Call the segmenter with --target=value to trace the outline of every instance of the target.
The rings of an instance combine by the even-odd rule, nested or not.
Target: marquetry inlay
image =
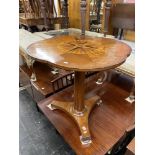
[[[80,55],[86,54],[88,57],[93,58],[97,57],[101,55],[102,55],[102,56],[106,54],[106,50],[107,46],[101,45],[103,46],[98,46],[98,44],[95,45],[94,42],[88,39],[83,39],[85,40],[76,38],[72,41],[64,42],[59,44],[59,48],[65,50],[65,53],[68,53]]]
[[[38,42],[38,43],[32,45],[27,49],[27,53],[31,56],[37,59],[56,65],[56,67],[62,67],[66,69],[75,70],[88,70],[95,70],[93,71],[99,70],[103,70],[104,68],[108,68],[114,66],[119,65],[124,62],[127,57],[130,53],[131,49],[129,46],[124,43],[121,42],[114,39],[92,37],[84,36],[86,37],[71,35],[64,35],[60,36],[54,37],[53,38]]]
[[[97,38],[85,36],[77,36],[65,35],[63,36],[58,36],[53,38],[38,42],[29,46],[27,50],[27,53],[34,58],[38,59],[46,63],[54,65],[57,67],[63,68],[69,70],[73,70],[75,75],[74,80],[74,101],[65,101],[53,100],[48,106],[51,110],[58,109],[63,111],[67,113],[75,121],[78,126],[80,130],[80,140],[82,144],[88,144],[92,142],[90,133],[89,129],[89,125],[88,121],[89,115],[96,103],[101,104],[102,102],[101,98],[96,95],[85,99],[85,71],[94,71],[105,70],[114,68],[124,62],[131,51],[131,48],[125,44],[120,42],[113,39],[101,38]]]

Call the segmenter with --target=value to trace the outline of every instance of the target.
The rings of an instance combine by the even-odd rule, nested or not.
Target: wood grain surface
[[[89,124],[90,132],[92,139],[92,143],[87,146],[82,145],[79,138],[80,132],[74,120],[61,110],[56,110],[52,111],[46,106],[54,100],[65,101],[69,102],[74,100],[73,93],[73,87],[68,88],[63,91],[52,96],[38,103],[38,105],[41,110],[49,120],[56,128],[66,141],[74,150],[78,155],[102,155],[106,153],[121,137],[124,133],[126,128],[131,125],[134,121],[134,104],[130,104],[123,99],[128,96],[128,92],[127,92],[116,86],[112,84],[108,83],[101,85],[96,85],[95,80],[89,82],[86,88],[86,92],[90,91],[85,95],[85,99],[89,98],[95,94],[100,96],[104,103],[99,106],[94,107],[89,118]]]
[[[135,138],[128,144],[126,154],[124,155],[135,155]]]
[[[62,36],[59,36],[45,40],[32,44],[28,47],[27,52],[30,56],[38,60],[42,61],[46,63],[52,64],[60,68],[77,71],[93,71],[104,70],[114,68],[122,64],[130,54],[131,50],[131,48],[127,45],[126,44],[114,39],[104,38],[87,37],[89,36],[84,37],[71,35],[66,35]]]

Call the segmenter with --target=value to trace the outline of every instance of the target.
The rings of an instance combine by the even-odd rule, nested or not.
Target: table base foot
[[[51,110],[59,109],[62,110],[71,116],[74,120],[78,126],[81,134],[80,139],[81,143],[85,145],[86,144],[90,144],[91,142],[91,137],[89,129],[88,121],[89,115],[92,109],[95,105],[95,104],[99,104],[100,102],[100,105],[102,101],[99,96],[95,95],[97,96],[94,96],[84,101],[85,105],[85,109],[81,112],[76,113],[78,112],[74,109],[74,102],[70,102],[56,101],[56,100],[51,102],[47,107]]]
[[[32,73],[31,77],[31,81],[33,81],[33,82],[37,81],[35,73]]]
[[[91,137],[84,137],[80,136],[80,140],[82,144],[83,145],[87,145],[92,143]]]

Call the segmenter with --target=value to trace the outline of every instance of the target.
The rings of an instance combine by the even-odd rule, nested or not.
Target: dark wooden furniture
[[[19,22],[22,26],[23,25],[27,26],[29,31],[32,32],[31,27],[34,26],[40,25],[44,25],[44,19],[42,18],[39,19],[35,18],[26,18],[22,15],[24,14],[20,14],[20,17]],[[48,28],[46,29],[54,29],[54,24],[60,24],[62,28],[66,28],[63,26],[64,20],[66,20],[66,18],[64,17],[54,17],[50,19],[47,19],[47,23],[49,23],[49,26],[47,26]],[[67,20],[68,22],[68,17]]]
[[[112,6],[111,19],[111,24],[113,28],[113,36],[114,34],[116,38],[122,39],[124,35],[123,34],[124,31],[127,30],[135,30],[135,4],[133,3],[122,3],[118,4],[114,5],[116,6]],[[135,75],[127,72],[128,71],[122,70],[122,69],[118,67],[116,70],[129,76],[132,78],[135,78]],[[129,99],[133,100],[135,97],[135,83],[133,83],[133,88],[131,90],[130,94]]]
[[[73,72],[71,72],[59,69],[58,74],[54,74],[52,73],[53,69],[47,65],[42,63],[36,62],[34,64],[34,71],[37,77],[37,79],[36,81],[32,81],[31,78],[32,71],[28,68],[26,64],[20,66],[21,75],[20,82],[25,86],[26,86],[27,91],[28,91],[34,100],[36,102],[40,101],[45,98],[69,86],[73,84]]]
[[[36,62],[35,61],[33,70],[36,75],[37,79],[35,81],[31,80],[32,70],[28,68],[27,64],[20,66],[20,82],[24,87],[25,85],[26,89],[29,93],[35,102],[38,102],[45,98],[49,97],[51,95],[60,91],[69,86],[73,85],[74,81],[74,72],[67,71],[60,69],[59,69],[57,74],[53,74],[54,68],[47,65],[39,62]],[[93,75],[97,73],[98,72],[87,72],[86,74],[86,78],[88,78]]]
[[[117,41],[113,39],[101,38],[96,38],[84,36],[64,35],[66,36],[59,36],[46,40],[40,41],[36,43],[30,45],[27,50],[28,55],[35,59],[54,66],[64,69],[71,70],[75,70],[75,76],[74,87],[75,85],[74,94],[74,102],[58,101],[56,100],[49,104],[50,107],[55,109],[56,108],[60,109],[68,113],[75,121],[80,129],[81,133],[80,139],[83,144],[91,143],[91,138],[88,125],[88,118],[91,111],[94,106],[97,102],[101,102],[100,97],[96,95],[86,100],[84,98],[85,87],[84,86],[85,72],[89,71],[93,71],[106,70],[116,67],[123,63],[130,54],[131,48],[125,44],[121,42]],[[83,26],[82,28],[82,34],[86,33]]]
[[[111,0],[107,0],[105,6],[105,15],[104,30],[104,34],[106,34],[111,31],[110,29],[113,28],[112,29],[112,31],[113,35],[117,38],[122,39],[123,35],[123,31],[126,30],[134,30],[135,28],[135,4],[133,3],[117,3],[112,5],[112,4]]]
[[[20,25],[23,25],[29,28],[27,29],[32,32],[32,31],[31,27],[33,26],[44,25],[45,30],[54,29],[54,24],[60,24],[62,28],[68,28],[68,1],[66,0],[64,0],[62,4],[60,0],[58,0],[59,13],[56,9],[56,5],[54,0],[23,0],[21,1],[24,9],[24,13],[20,13],[19,17],[19,21]]]
[[[117,3],[112,5],[112,1],[111,0],[107,0],[105,6],[105,15],[104,30],[104,34],[106,37],[106,34],[110,32],[112,28],[112,32],[116,39],[117,38],[121,40],[124,36],[123,32],[126,30],[135,30],[135,4],[133,3]],[[122,73],[132,78],[135,78],[135,74],[129,70],[128,72],[127,68],[124,69],[120,67],[116,67],[115,70],[120,73]],[[131,91],[129,96],[129,100],[133,101],[135,97],[135,91],[134,93],[135,88],[135,84],[133,84],[133,87]],[[110,30],[109,28],[110,26]]]
[[[86,100],[92,96],[97,95],[102,99],[103,103],[98,106],[96,105],[92,111],[88,121],[89,123],[89,127],[92,140],[92,143],[88,145],[81,145],[81,141],[78,137],[81,135],[80,131],[77,127],[75,121],[64,112],[60,110],[50,110],[48,106],[52,102],[56,100],[61,101],[73,102],[74,98],[73,93],[74,95],[74,90],[73,86],[70,87],[38,103],[40,109],[63,137],[68,144],[73,148],[77,155],[102,155],[108,153],[115,144],[120,140],[124,133],[127,128],[134,123],[134,104],[129,104],[123,99],[128,96],[128,92],[127,92],[120,88],[115,85],[109,83],[105,83],[102,85],[96,85],[96,80],[98,77],[91,78],[93,79],[87,81],[86,85],[86,89],[85,98]]]
[[[127,146],[135,136],[135,125],[133,124],[134,125],[130,125],[125,131],[123,135],[119,140],[111,149],[109,152],[110,155],[122,155],[126,152],[126,148]]]
[[[127,151],[126,151],[125,155],[135,155],[135,137],[129,144],[127,147]]]
[[[121,4],[116,4],[116,5],[112,7],[111,18],[111,23],[112,27],[116,29],[116,33],[114,30],[113,34],[117,37],[118,35],[118,31],[119,33],[118,29],[120,29],[119,39],[121,39],[123,35],[123,30],[134,30],[135,28],[135,4],[131,3],[123,3]]]

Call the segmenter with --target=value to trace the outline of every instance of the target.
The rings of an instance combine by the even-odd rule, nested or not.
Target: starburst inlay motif
[[[96,46],[93,40],[92,42],[91,39],[80,39],[76,38],[72,41],[71,41],[59,44],[59,48],[64,48],[62,49],[66,51],[65,53],[77,54],[80,55],[84,54],[91,58],[94,58],[105,54],[105,49],[106,47],[104,45],[98,46],[99,43],[96,43]]]

